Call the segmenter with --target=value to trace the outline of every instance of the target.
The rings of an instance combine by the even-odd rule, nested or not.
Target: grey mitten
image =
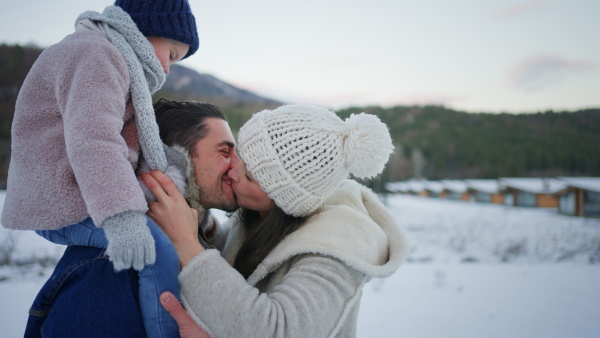
[[[181,152],[176,149],[163,144],[163,146],[168,165],[164,173],[167,176],[171,179],[182,195],[186,196],[186,179],[184,176],[187,171],[187,159]],[[139,177],[141,173],[149,172],[152,170],[142,154],[137,171],[138,177],[138,181],[146,199],[149,202],[156,201],[156,198]]]
[[[108,242],[108,246],[106,252],[116,271],[132,268],[138,271],[142,270],[145,266],[154,263],[156,256],[154,239],[146,223],[146,218],[142,212],[130,210],[105,219],[101,226],[104,230]]]

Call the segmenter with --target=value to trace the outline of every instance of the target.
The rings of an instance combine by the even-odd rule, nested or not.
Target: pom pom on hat
[[[362,113],[358,114],[352,114],[346,121],[348,128],[348,133],[344,143],[344,152],[346,159],[346,165],[350,173],[359,178],[372,178],[382,172],[394,148],[392,142],[387,126],[383,123],[374,115]]]
[[[285,105],[273,110],[265,110],[253,115],[251,119],[243,125],[238,134],[238,147],[240,156],[246,163],[247,168],[270,198],[286,213],[295,216],[308,216],[323,204],[351,173],[358,177],[374,177],[382,171],[393,149],[392,141],[387,128],[376,116],[365,114],[353,115],[344,122],[334,113],[324,108],[310,105]]]

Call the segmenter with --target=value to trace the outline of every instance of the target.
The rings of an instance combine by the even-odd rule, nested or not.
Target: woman
[[[307,105],[286,105],[271,111],[267,110],[255,114],[239,131],[239,154],[243,161],[236,164],[229,173],[238,203],[242,208],[231,220],[233,224],[222,252],[204,249],[197,239],[198,226],[195,212],[187,206],[183,197],[164,175],[158,172],[144,175],[142,179],[159,200],[152,204],[148,214],[170,237],[177,251],[182,269],[179,277],[183,301],[189,314],[200,327],[215,337],[351,337],[356,335],[356,325],[362,288],[372,277],[387,277],[397,270],[407,250],[404,237],[391,215],[370,190],[346,178],[350,175],[368,178],[378,175],[383,169],[393,148],[387,127],[375,116],[364,114],[354,115],[344,121],[326,109]]]

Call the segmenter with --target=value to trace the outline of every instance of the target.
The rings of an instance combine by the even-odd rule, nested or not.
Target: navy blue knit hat
[[[184,59],[194,54],[199,47],[199,41],[197,31],[196,23],[187,0],[116,0],[115,5],[120,7],[129,14],[137,26],[144,36],[163,37],[182,42],[190,46],[188,53],[182,58]]]

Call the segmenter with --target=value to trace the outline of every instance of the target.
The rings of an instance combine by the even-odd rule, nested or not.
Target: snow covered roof
[[[394,192],[405,192],[409,189],[408,188],[405,182],[388,182],[385,184],[385,188],[387,191]]]
[[[449,191],[459,193],[464,193],[467,189],[467,183],[461,180],[442,180],[441,182],[443,186],[443,189]]]
[[[443,191],[443,186],[441,182],[439,181],[425,181],[424,184],[424,189],[435,193],[439,193]]]
[[[549,178],[499,178],[500,186],[502,189],[507,188],[511,188],[535,194],[552,194],[557,192],[566,188],[565,182],[557,179]]]
[[[441,183],[436,181],[418,180],[407,180],[409,181],[395,182],[389,182],[385,184],[385,189],[391,192],[398,192],[407,193],[405,192],[419,193],[425,190],[433,191],[438,193],[442,191],[442,187]]]
[[[600,193],[600,177],[558,177],[559,180],[564,182],[566,186],[580,188],[586,190]]]
[[[498,181],[494,179],[469,179],[464,181],[466,182],[468,188],[473,190],[491,194],[499,193],[499,188]]]
[[[423,191],[424,189],[425,181],[423,180],[413,180],[409,181],[406,181],[407,186],[407,190],[415,193],[419,193]]]

